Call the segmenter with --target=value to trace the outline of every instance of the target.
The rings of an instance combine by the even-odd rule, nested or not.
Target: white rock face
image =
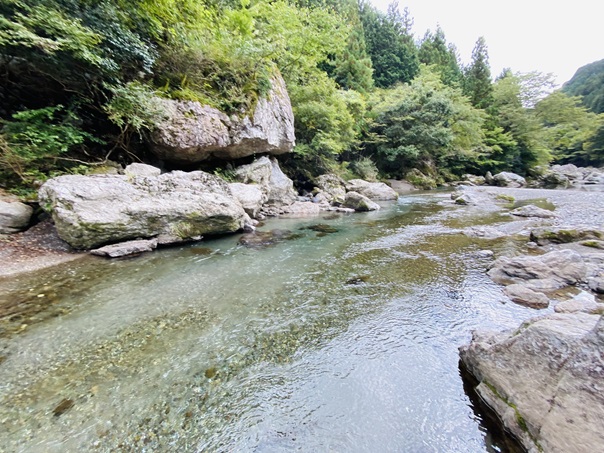
[[[218,177],[200,171],[187,173],[179,171],[158,175],[142,177],[114,175],[67,175],[51,179],[40,188],[39,195],[40,206],[51,212],[59,236],[73,247],[81,249],[88,249],[111,243],[140,238],[163,237],[162,242],[171,237],[175,240],[192,240],[203,235],[233,232],[243,228],[246,214],[240,203],[233,197],[227,184]]]
[[[495,410],[507,429],[515,435],[529,452],[589,453],[601,450],[604,440],[602,425],[604,417],[604,320],[601,316],[582,313],[554,314],[528,321],[514,331],[498,333],[474,333],[470,344],[459,349],[465,367],[480,381],[477,391],[484,401]]]
[[[152,137],[150,145],[151,151],[163,160],[181,163],[197,163],[211,158],[228,159],[236,159],[257,154],[279,155],[291,151],[295,145],[294,120],[291,104],[283,78],[276,74],[271,80],[271,89],[267,95],[259,99],[252,115],[241,118],[234,116],[229,117],[217,109],[192,101],[179,101],[163,99],[159,101],[166,113],[166,118],[157,128]]]

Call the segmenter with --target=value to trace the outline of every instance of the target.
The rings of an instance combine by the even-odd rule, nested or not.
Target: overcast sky
[[[525,72],[536,71],[554,74],[559,85],[568,81],[579,67],[604,58],[604,0],[576,0],[568,2],[533,0],[399,0],[399,8],[408,7],[415,21],[413,29],[416,38],[422,37],[427,29],[435,30],[439,23],[448,41],[456,45],[464,64],[470,62],[472,49],[479,35],[485,37],[488,48],[492,75],[498,76],[504,68],[509,67],[515,72]],[[384,12],[391,0],[369,0]]]

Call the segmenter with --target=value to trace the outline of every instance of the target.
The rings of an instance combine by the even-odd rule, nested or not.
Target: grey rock
[[[166,119],[158,124],[152,136],[150,147],[153,153],[164,160],[183,163],[191,163],[200,162],[211,158],[228,159],[235,159],[262,153],[276,155],[291,151],[295,143],[293,111],[283,78],[279,75],[271,77],[271,88],[266,96],[259,99],[252,114],[239,118],[235,116],[229,117],[215,108],[203,106],[198,102],[162,99],[158,100],[166,114]]]
[[[227,184],[218,177],[199,171],[189,173],[176,171],[153,177],[132,177],[116,175],[100,175],[94,176],[72,175],[61,176],[47,181],[39,190],[40,205],[51,212],[59,236],[73,247],[81,249],[88,249],[111,243],[137,238],[148,238],[163,235],[167,237],[175,236],[183,240],[193,239],[206,234],[217,234],[237,231],[243,227],[246,214],[240,203],[234,199]]]
[[[310,202],[304,202],[296,201],[291,205],[285,208],[284,209],[284,215],[289,217],[308,216],[314,216],[320,214],[322,211],[321,206],[318,204]]]
[[[597,240],[604,239],[604,232],[599,230],[587,228],[561,227],[544,227],[533,229],[530,234],[530,240],[540,245],[545,245],[551,243],[559,244],[566,243],[589,240]]]
[[[9,202],[0,200],[0,234],[10,234],[20,232],[28,227],[33,213],[33,208],[23,203],[16,201]]]
[[[570,185],[570,181],[568,177],[561,173],[551,170],[547,170],[540,178],[542,183],[547,186],[551,185],[552,186],[561,186],[566,187]]]
[[[497,283],[506,285],[515,283],[519,283],[535,291],[551,291],[584,281],[586,277],[587,267],[581,255],[572,250],[560,250],[537,256],[523,256],[511,258],[501,257],[494,262],[488,272],[489,276]]]
[[[133,240],[105,246],[100,248],[91,250],[90,253],[94,255],[105,256],[113,258],[148,252],[154,250],[158,244],[158,238],[146,240]]]
[[[248,215],[253,218],[256,218],[260,212],[263,205],[268,199],[268,195],[262,187],[257,184],[230,183],[229,187],[235,199],[239,201]]]
[[[511,172],[500,172],[492,177],[492,184],[503,187],[507,187],[518,188],[526,186],[526,181],[523,177]]]
[[[591,294],[585,291],[581,291],[579,294],[568,300],[558,303],[554,308],[555,312],[562,313],[573,313],[580,312],[596,314],[599,313],[604,313],[604,304],[597,302],[593,294]]]
[[[550,173],[556,174],[569,180],[574,180],[582,178],[582,173],[579,168],[572,164],[566,164],[564,165],[553,165],[549,170]]]
[[[564,314],[559,313],[527,321],[515,330],[501,333],[487,332],[474,332],[471,343],[460,348],[460,354],[463,364],[480,382],[476,390],[484,401],[497,413],[505,428],[518,438],[529,452],[598,452],[604,444],[604,431],[602,427],[602,416],[604,412],[604,401],[602,385],[604,381],[604,320],[601,316],[582,313]]]
[[[346,190],[349,192],[355,192],[365,196],[371,200],[381,200],[385,201],[390,200],[398,200],[398,193],[393,189],[384,183],[378,182],[370,182],[359,179],[354,179],[346,182]]]
[[[528,205],[522,206],[511,211],[511,214],[516,216],[525,217],[550,218],[555,217],[555,213],[551,211],[541,208],[531,204],[532,205]]]
[[[315,178],[315,186],[319,188],[326,196],[327,202],[341,203],[344,201],[346,192],[346,182],[341,178],[333,174],[325,174]]]
[[[463,181],[466,181],[474,185],[484,185],[486,182],[486,178],[482,176],[480,176],[469,174],[465,174],[462,178]]]
[[[347,192],[344,203],[343,202],[343,207],[353,209],[356,211],[370,211],[379,210],[380,206],[365,196],[353,191]]]
[[[161,170],[158,168],[150,165],[139,163],[133,163],[125,167],[124,174],[129,177],[153,177],[161,175]]]
[[[513,284],[506,287],[504,291],[509,298],[515,303],[532,308],[539,309],[547,308],[549,305],[549,301],[548,297],[541,293],[536,292],[520,284]]]
[[[279,208],[290,205],[296,201],[298,196],[293,187],[293,181],[282,172],[276,159],[263,156],[250,164],[241,166],[235,169],[235,175],[236,179],[245,184],[257,184],[266,196],[266,204]]]
[[[590,289],[594,292],[601,294],[604,294],[604,275],[602,275],[598,276],[592,277],[588,279],[588,285]]]

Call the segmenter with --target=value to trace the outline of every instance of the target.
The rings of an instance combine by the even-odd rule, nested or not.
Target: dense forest
[[[66,172],[79,173],[91,172],[110,161],[124,163],[148,159],[144,139],[163,116],[157,97],[197,101],[236,115],[247,113],[270,87],[270,75],[279,70],[286,82],[295,115],[297,146],[282,162],[291,176],[302,182],[327,171],[366,178],[403,177],[428,188],[468,173],[509,170],[526,175],[551,162],[597,165],[604,164],[604,117],[591,101],[584,105],[579,94],[589,100],[590,90],[552,90],[552,77],[538,73],[520,74],[507,70],[493,78],[490,70],[487,43],[479,36],[468,65],[463,65],[456,49],[440,27],[416,36],[410,11],[394,3],[383,13],[365,1],[337,0],[0,0],[0,186],[26,194],[50,176]]]

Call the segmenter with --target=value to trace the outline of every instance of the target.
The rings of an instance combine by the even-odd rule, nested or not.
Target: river
[[[510,303],[484,272],[491,259],[483,250],[493,250],[496,255],[521,247],[515,240],[469,237],[459,232],[462,227],[507,222],[498,214],[471,215],[462,207],[452,205],[446,193],[422,193],[402,197],[373,213],[347,215],[327,213],[317,218],[268,220],[259,230],[274,232],[278,240],[268,245],[242,246],[238,234],[162,250],[131,259],[111,261],[91,256],[29,276],[0,280],[0,304],[27,307],[0,318],[0,451],[44,452],[111,451],[306,452],[465,452],[508,451],[504,443],[490,428],[464,388],[458,364],[458,347],[470,341],[472,329],[500,329],[514,327],[537,312]]]

